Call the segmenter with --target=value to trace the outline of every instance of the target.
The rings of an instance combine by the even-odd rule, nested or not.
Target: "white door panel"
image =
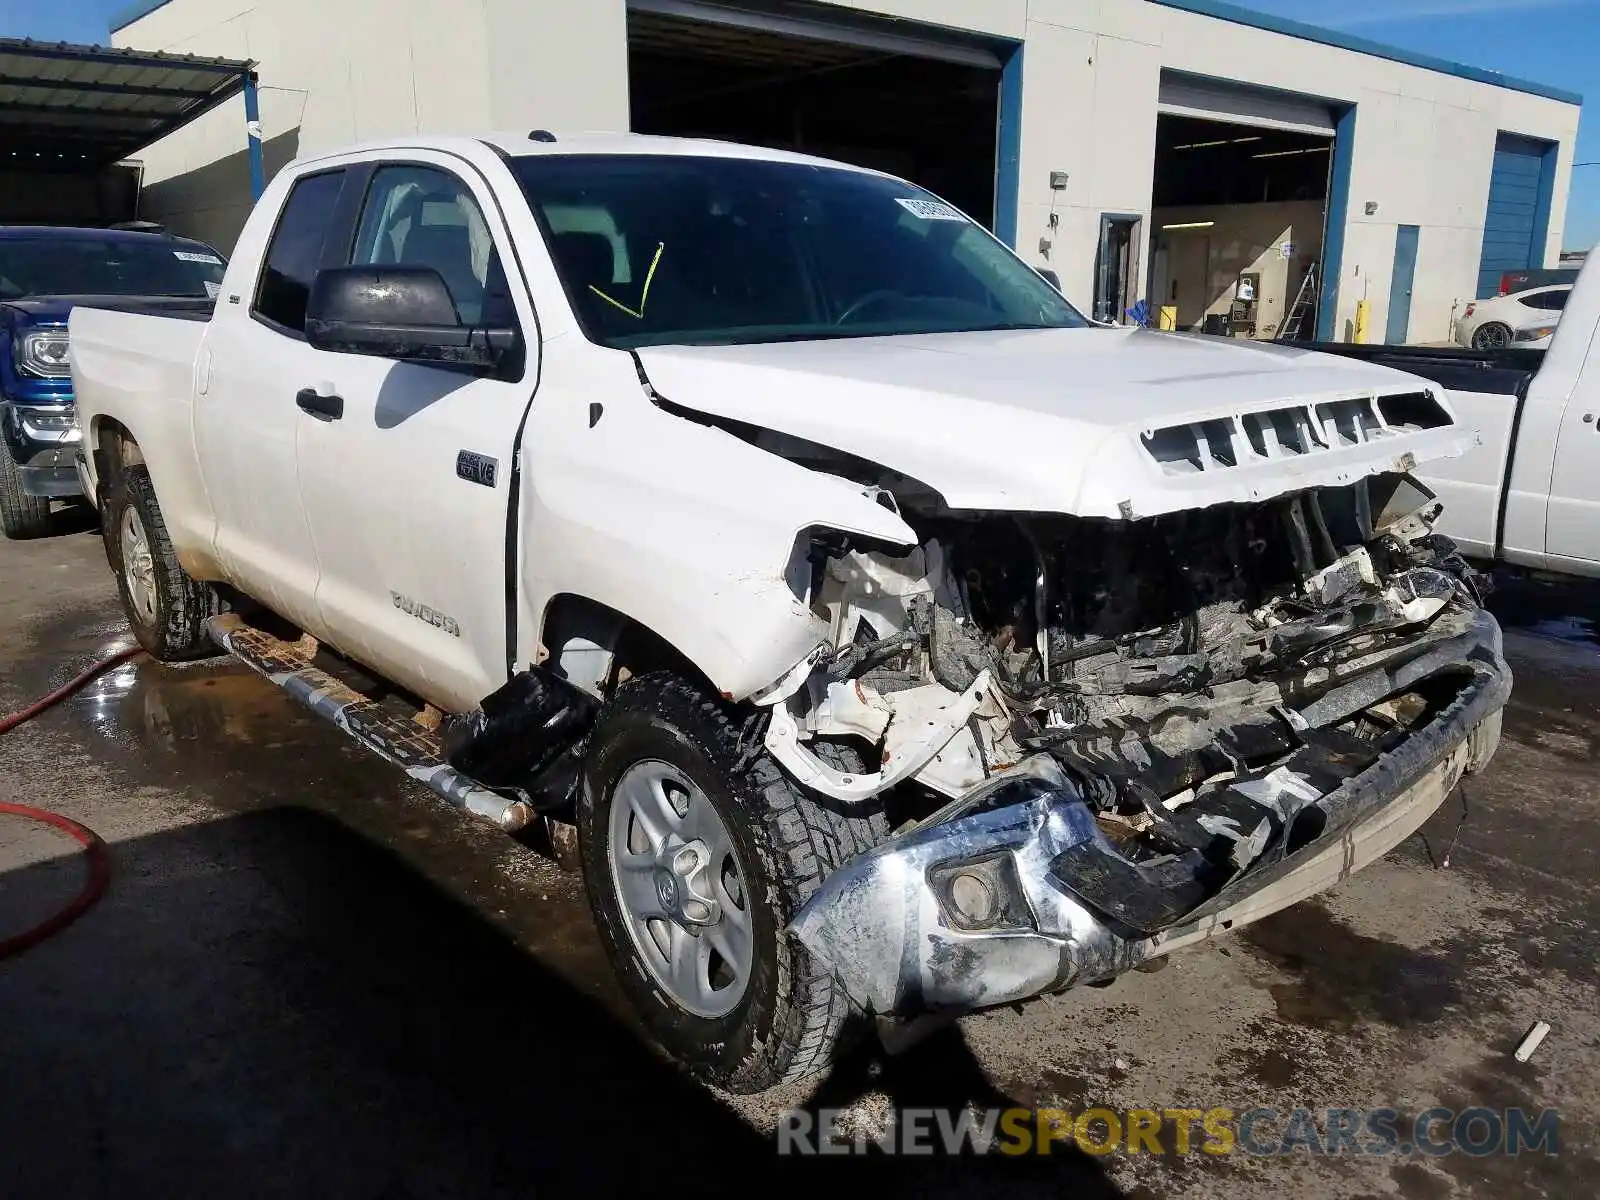
[[[296,363],[307,353],[304,345],[247,318],[216,322],[211,333],[212,375],[206,394],[197,397],[196,430],[200,464],[217,514],[216,553],[226,572],[241,589],[308,631],[319,632],[316,602],[317,563],[311,531],[300,501],[296,438],[302,415],[295,404]]]
[[[1588,364],[1565,408],[1558,437],[1548,512],[1547,552],[1569,562],[1600,564],[1600,367]]]
[[[539,346],[532,309],[496,204],[481,176],[469,165],[448,155],[421,151],[377,156],[349,258],[359,265],[429,266],[439,271],[465,325],[519,325],[525,346],[521,367],[493,376],[470,370],[354,354],[316,352],[317,363],[296,385],[335,392],[344,399],[339,420],[307,416],[298,427],[300,486],[321,568],[316,600],[331,641],[351,655],[433,703],[457,711],[472,707],[508,677],[506,551],[514,447],[537,377]],[[463,454],[482,469],[457,470]]]
[[[1492,556],[1496,549],[1500,504],[1508,449],[1518,403],[1516,396],[1451,390],[1450,399],[1462,423],[1476,430],[1481,443],[1462,457],[1425,464],[1418,472],[1419,479],[1437,493],[1445,508],[1438,529],[1461,545],[1471,555]]]
[[[343,170],[307,173],[270,193],[271,225],[265,207],[253,218],[241,243],[241,261],[261,264],[252,276],[230,269],[210,327],[197,386],[195,429],[202,472],[216,511],[216,554],[229,578],[243,590],[312,634],[323,635],[316,599],[318,564],[310,525],[301,503],[297,439],[303,417],[295,398],[316,354],[303,339],[305,301],[343,190]]]
[[[513,443],[528,398],[521,388],[434,368],[354,355],[325,355],[325,374],[346,405],[340,421],[307,418],[300,427],[301,487],[323,569],[317,595],[323,621],[341,649],[428,699],[457,710],[471,707],[506,680],[504,557]],[[457,460],[463,450],[493,461],[493,484],[459,476]]]

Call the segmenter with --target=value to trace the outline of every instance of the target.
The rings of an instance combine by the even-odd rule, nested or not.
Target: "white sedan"
[[[1547,347],[1573,287],[1569,284],[1543,287],[1476,301],[1469,304],[1457,322],[1455,340],[1464,347],[1481,350],[1516,348],[1541,349]]]

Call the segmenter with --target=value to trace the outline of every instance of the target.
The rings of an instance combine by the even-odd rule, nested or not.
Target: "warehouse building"
[[[293,157],[382,136],[495,129],[616,130],[722,138],[806,151],[891,171],[942,193],[1058,279],[1069,299],[1097,318],[1119,320],[1140,300],[1183,327],[1255,336],[1351,337],[1361,308],[1373,340],[1424,342],[1448,338],[1453,315],[1471,299],[1494,292],[1504,271],[1556,264],[1581,107],[1577,95],[1203,0],[482,0],[146,0],[116,22],[114,45],[253,62],[259,138],[245,145],[239,104],[222,106],[143,151],[144,215],[227,248],[243,223],[254,184]]]

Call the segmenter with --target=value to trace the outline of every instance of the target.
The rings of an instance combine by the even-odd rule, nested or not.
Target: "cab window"
[[[307,302],[312,282],[322,263],[325,239],[332,224],[345,173],[341,169],[305,177],[294,183],[270,241],[251,313],[292,334],[303,337]]]
[[[484,214],[464,182],[445,170],[421,165],[397,164],[381,167],[372,176],[359,223],[351,260],[354,265],[397,265],[430,267],[439,273],[449,291],[463,325],[516,325],[515,314],[503,269]]]

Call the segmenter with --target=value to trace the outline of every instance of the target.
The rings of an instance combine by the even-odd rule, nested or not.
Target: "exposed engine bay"
[[[1223,505],[1135,521],[951,512],[917,494],[879,493],[920,535],[914,550],[854,544],[844,535],[818,535],[796,560],[790,586],[831,629],[831,645],[771,694],[766,746],[800,782],[842,803],[884,802],[910,828],[948,818],[948,802],[1012,773],[1057,773],[1080,795],[1117,855],[1084,855],[1078,892],[1104,914],[1137,931],[1164,929],[1254,865],[1280,859],[1319,835],[1326,820],[1315,803],[1377,762],[1449,702],[1462,683],[1446,669],[1394,693],[1389,671],[1464,627],[1479,611],[1480,579],[1432,527],[1440,505],[1405,474],[1389,474],[1249,505]]]

